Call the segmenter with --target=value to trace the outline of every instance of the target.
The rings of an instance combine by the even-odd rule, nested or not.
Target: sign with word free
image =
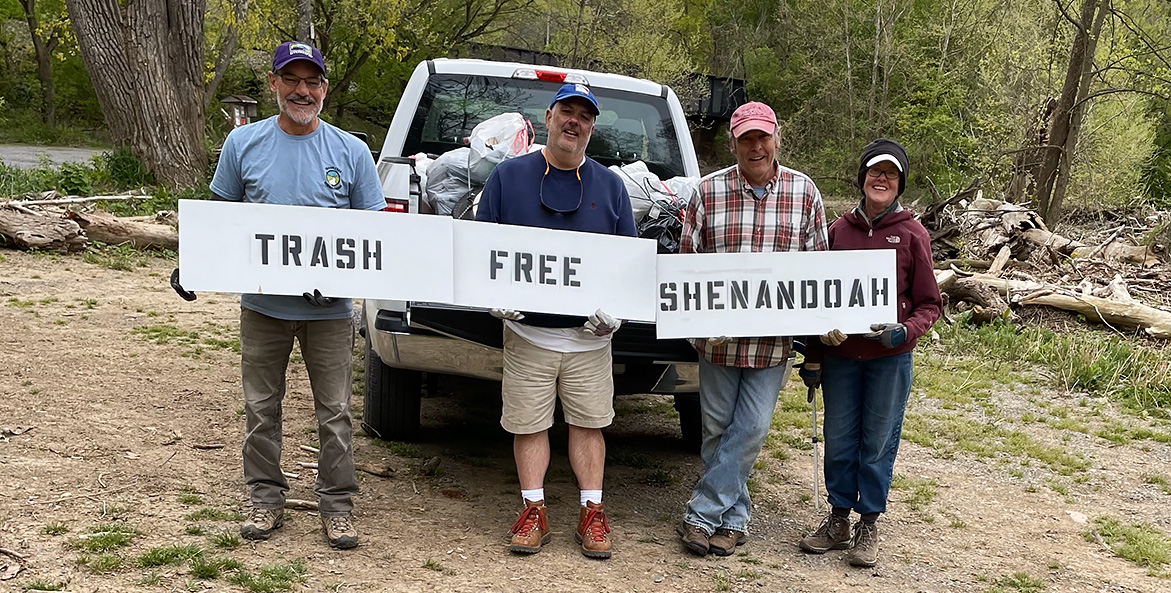
[[[299,296],[317,289],[325,296],[450,302],[452,298],[452,219],[447,217],[342,209],[196,200],[179,201],[179,259],[181,282],[186,290]]]
[[[879,250],[659,255],[657,267],[657,334],[659,338],[795,336],[823,334],[837,328],[847,334],[869,332],[871,323],[897,322],[896,254],[892,248]]]
[[[469,221],[455,221],[455,304],[475,307],[508,309],[570,315],[589,315],[600,309],[618,319],[648,321],[655,320],[655,242],[646,239]]]

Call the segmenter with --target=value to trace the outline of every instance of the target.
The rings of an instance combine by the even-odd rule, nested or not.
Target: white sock
[[[580,506],[586,506],[587,501],[596,504],[600,504],[602,500],[602,490],[580,490]]]
[[[529,490],[521,489],[522,498],[526,501],[536,502],[544,500],[544,487],[536,489]]]

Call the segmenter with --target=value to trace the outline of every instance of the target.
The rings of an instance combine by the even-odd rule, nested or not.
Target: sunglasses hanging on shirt
[[[546,157],[546,168],[541,180],[539,188],[539,198],[542,207],[551,213],[560,214],[573,214],[579,209],[583,201],[584,195],[584,185],[582,182],[580,174],[580,165],[575,169],[575,173],[579,186],[579,199],[577,203],[573,208],[567,209],[556,208],[546,203],[543,196],[543,185],[551,167]]]

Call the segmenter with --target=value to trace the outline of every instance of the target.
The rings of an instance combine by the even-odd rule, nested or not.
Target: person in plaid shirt
[[[705,472],[692,491],[683,520],[676,530],[689,550],[702,556],[709,552],[726,557],[744,543],[752,506],[746,481],[765,440],[783,380],[790,369],[787,363],[793,341],[788,337],[729,338],[694,339],[693,344],[701,356],[699,362],[700,395],[703,436],[701,455]],[[731,148],[738,164],[704,177],[685,211],[680,253],[763,252],[827,250],[829,244],[821,195],[810,177],[776,162],[777,124],[773,110],[765,104],[750,101],[737,109],[731,117]]]

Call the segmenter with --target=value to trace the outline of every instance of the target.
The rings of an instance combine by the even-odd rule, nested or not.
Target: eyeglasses
[[[291,88],[295,89],[299,86],[301,82],[304,82],[307,88],[311,90],[318,90],[323,84],[325,80],[321,77],[310,77],[304,78],[289,74],[281,74],[279,76],[282,81]]]
[[[867,169],[867,175],[872,178],[884,177],[888,180],[893,180],[898,179],[900,175],[900,171],[884,171],[874,168]]]
[[[543,183],[550,170],[550,165],[546,159],[546,169],[541,179],[539,187],[539,199],[542,207],[551,213],[568,214],[575,213],[580,207],[583,201],[584,195],[584,185],[582,182],[580,174],[580,165],[575,171],[576,176],[579,183],[579,201],[572,209],[561,209],[552,207],[545,202],[543,196]]]

